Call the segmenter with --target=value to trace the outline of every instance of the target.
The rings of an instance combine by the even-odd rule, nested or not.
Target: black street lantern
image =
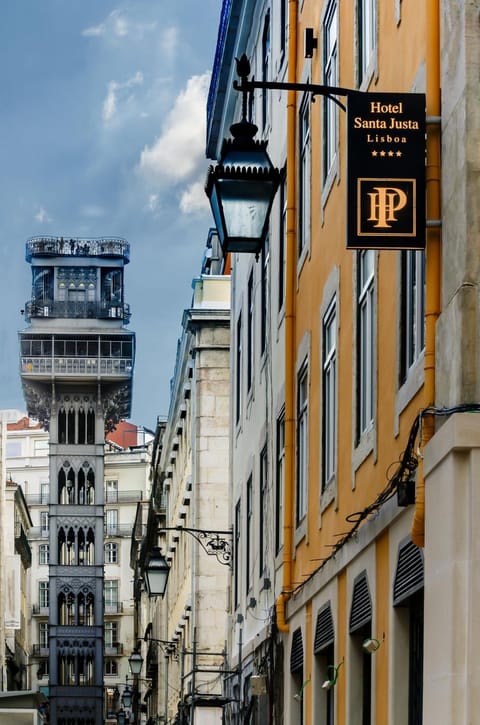
[[[143,658],[141,654],[137,648],[135,648],[128,659],[130,670],[132,675],[140,675],[143,664]]]
[[[149,597],[163,597],[165,593],[169,574],[169,566],[159,547],[153,547],[147,558],[144,571],[146,587]]]
[[[133,695],[131,687],[127,684],[123,692],[121,699],[122,706],[125,708],[131,708],[132,705]]]
[[[122,709],[118,711],[116,716],[118,725],[125,725],[126,723],[126,714],[124,710]]]
[[[242,121],[230,127],[232,139],[224,139],[218,164],[209,168],[205,189],[208,196],[224,254],[231,252],[249,252],[258,255],[262,248],[268,231],[269,216],[274,197],[280,181],[280,171],[274,167],[266,150],[267,142],[253,139],[258,129],[256,125],[246,119],[247,101],[247,91],[243,95]],[[250,71],[249,62],[244,55],[237,63],[237,71],[243,82]]]

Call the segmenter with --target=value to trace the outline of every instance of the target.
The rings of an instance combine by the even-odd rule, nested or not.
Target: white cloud
[[[204,188],[204,181],[196,181],[187,188],[181,195],[179,206],[182,213],[189,215],[200,212],[201,213],[208,211],[209,207],[208,200]]]
[[[177,97],[173,106],[166,118],[160,135],[151,147],[146,146],[141,153],[138,170],[146,176],[179,182],[190,180],[197,173],[204,158],[205,132],[205,109],[210,77],[209,72],[199,76],[194,76],[189,79],[186,86]]]
[[[129,23],[126,17],[118,10],[113,10],[106,19],[106,20],[96,26],[92,26],[83,30],[82,35],[86,37],[95,37],[104,36],[108,34],[112,34],[117,37],[125,37],[129,31]]]
[[[127,36],[135,35],[141,38],[146,32],[154,30],[157,24],[156,22],[146,23],[137,23],[131,20],[120,10],[116,9],[111,12],[104,21],[96,25],[84,29],[81,34],[85,37],[103,37],[124,38]]]
[[[102,108],[102,115],[103,121],[107,124],[113,119],[117,112],[118,96],[122,94],[122,92],[137,85],[142,85],[144,80],[142,73],[138,71],[136,74],[126,81],[122,83],[113,80],[108,83],[107,90],[107,94],[104,100]],[[127,100],[129,99],[129,95],[127,93]]]
[[[45,208],[40,206],[34,216],[35,220],[39,222],[40,223],[47,223],[52,221],[51,217],[50,217],[45,209]]]
[[[175,55],[176,50],[178,46],[178,41],[179,33],[177,27],[172,26],[163,30],[160,43],[161,43],[161,47],[164,53],[169,59],[173,59]]]

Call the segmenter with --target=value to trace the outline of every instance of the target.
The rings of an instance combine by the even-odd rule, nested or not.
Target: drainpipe
[[[283,570],[282,591],[277,600],[277,625],[279,632],[289,632],[289,626],[285,619],[285,606],[291,592],[292,584],[293,530],[295,469],[295,301],[296,277],[296,91],[288,91],[287,102],[287,168],[286,185],[287,191],[286,228],[286,281],[285,304],[285,475],[284,498],[283,543]],[[296,82],[297,28],[298,0],[289,0],[288,82]]]
[[[426,173],[427,217],[426,266],[425,356],[424,361],[424,399],[426,408],[435,404],[435,348],[436,322],[440,314],[441,258],[441,133],[440,117],[441,113],[440,78],[440,23],[439,0],[426,0],[426,48],[427,52],[426,67],[427,137],[427,168]],[[411,530],[412,542],[419,547],[424,547],[425,521],[425,482],[420,468],[416,491],[416,505]],[[424,444],[434,435],[434,416],[429,416],[425,421],[422,438]]]

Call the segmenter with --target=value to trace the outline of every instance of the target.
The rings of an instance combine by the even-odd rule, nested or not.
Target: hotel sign
[[[426,149],[425,94],[363,93],[349,94],[348,103],[347,225],[347,248],[420,249],[425,248],[425,167]]]

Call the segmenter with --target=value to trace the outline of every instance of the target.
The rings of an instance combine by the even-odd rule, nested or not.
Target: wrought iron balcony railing
[[[31,300],[26,302],[24,315],[27,322],[34,318],[64,318],[87,319],[111,319],[122,320],[125,324],[130,321],[131,313],[129,304],[120,304],[90,301],[59,301],[47,300],[33,301]]]
[[[32,646],[32,650],[31,655],[34,657],[48,657],[49,653],[49,649],[48,645],[37,644],[33,644]]]
[[[49,236],[36,236],[29,239],[26,244],[26,261],[30,263],[33,256],[43,256],[47,257],[60,256],[78,256],[82,257],[89,256],[94,256],[108,258],[123,258],[125,263],[129,263],[130,253],[130,246],[128,242],[122,238],[110,237],[93,239],[83,238],[68,238]]]
[[[131,377],[133,369],[133,358],[94,358],[38,356],[40,357],[22,356],[20,360],[22,376],[37,375],[41,376],[49,374],[72,376],[95,376],[99,375],[117,377]]]
[[[48,616],[49,612],[49,607],[48,605],[38,604],[33,604],[32,607],[32,615],[41,616]]]

